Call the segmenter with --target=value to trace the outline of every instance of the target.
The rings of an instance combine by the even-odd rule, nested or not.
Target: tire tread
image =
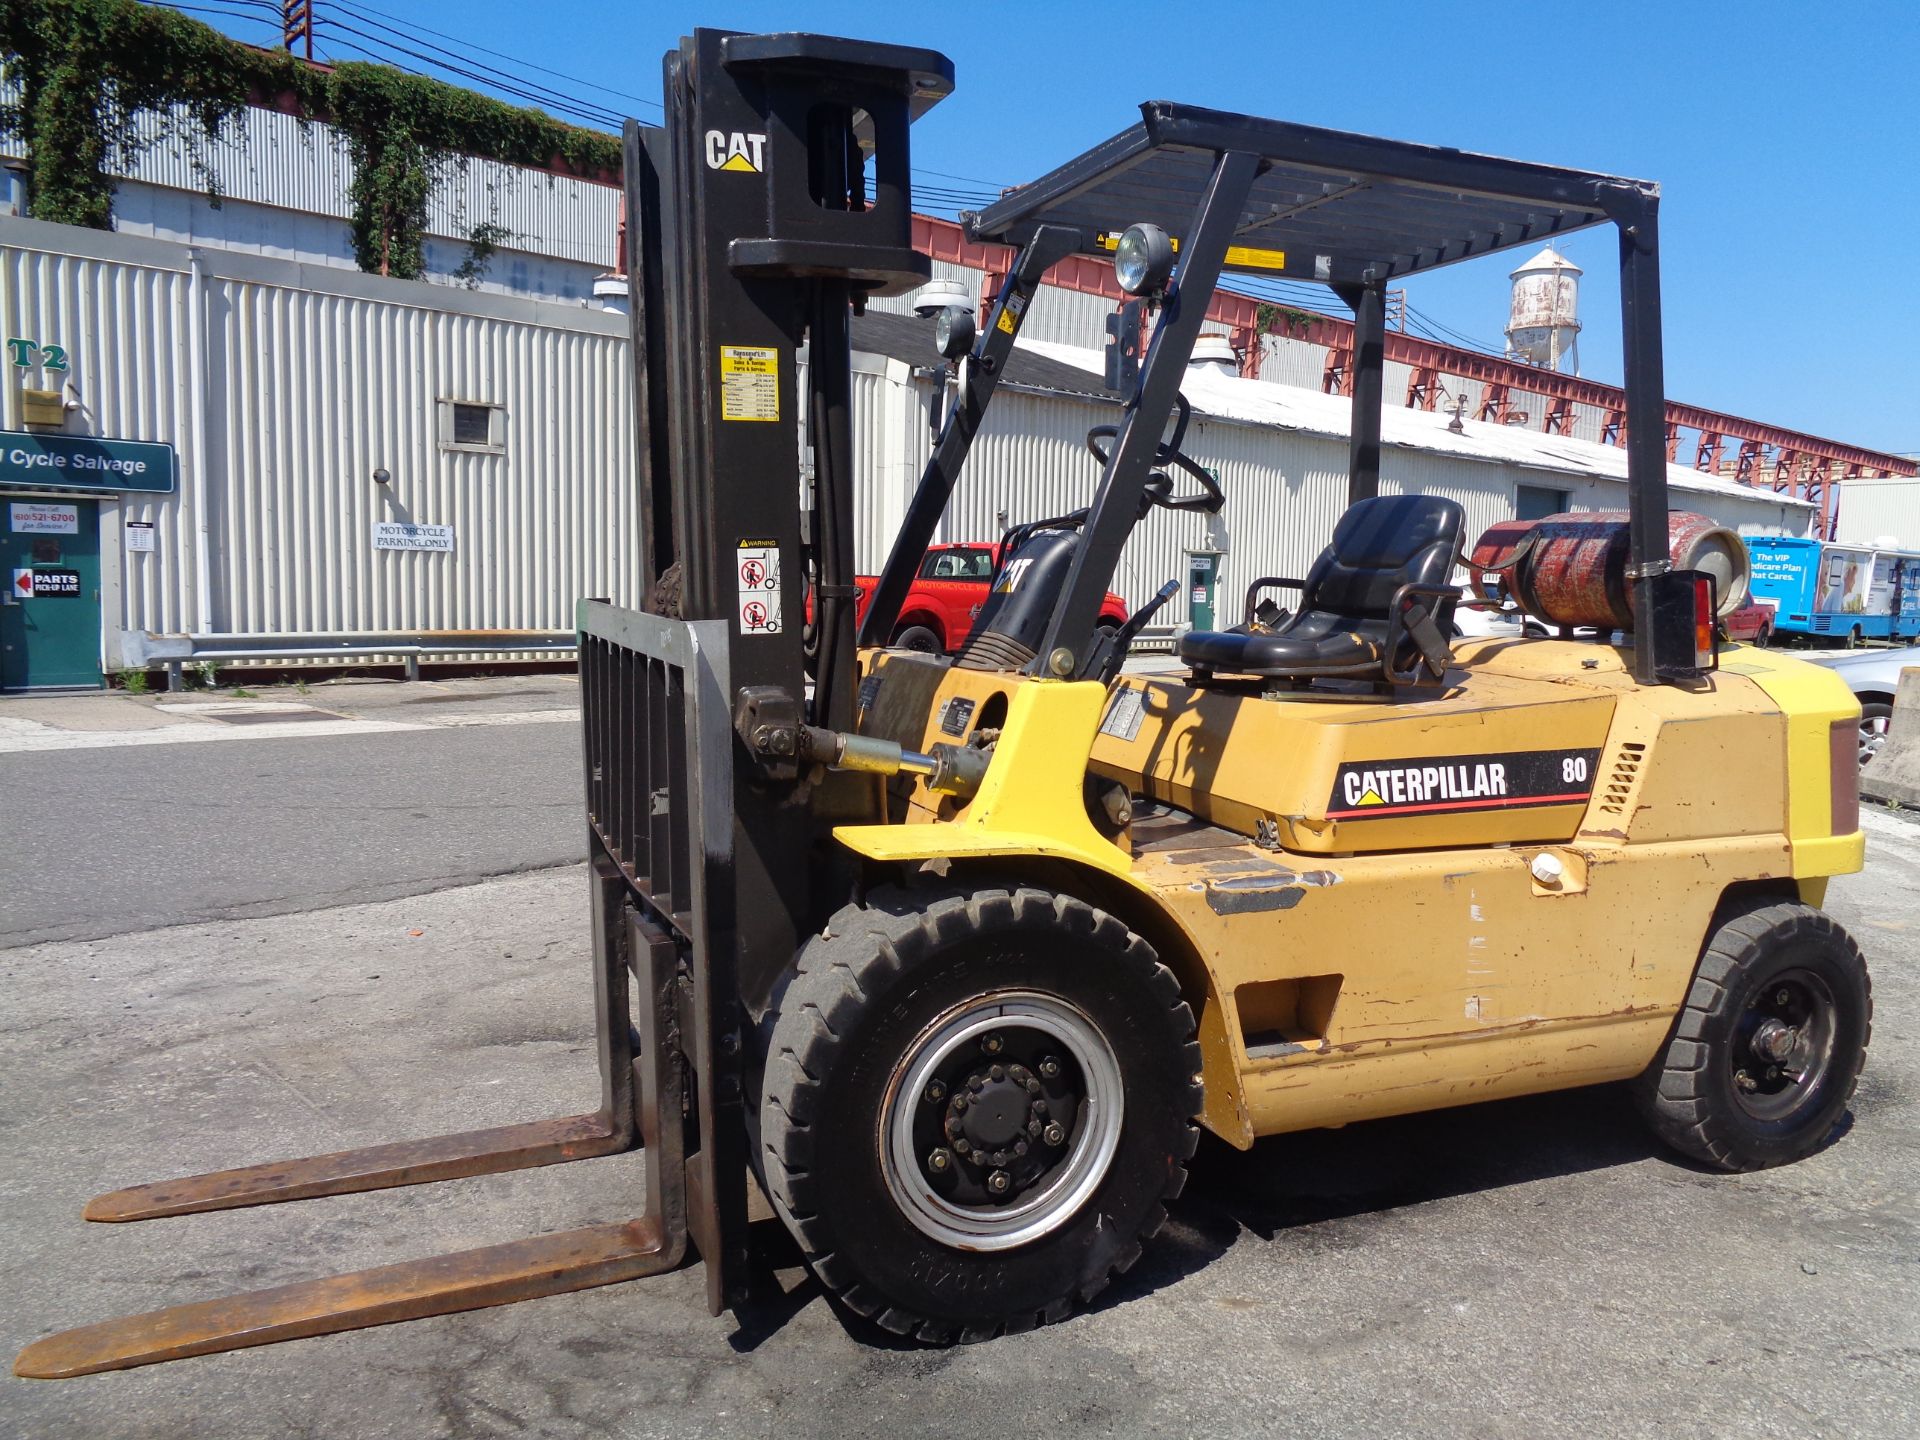
[[[821,934],[802,948],[795,970],[767,1024],[758,1169],[774,1207],[800,1247],[813,1273],[844,1305],[888,1331],[932,1344],[970,1343],[1059,1321],[1098,1295],[1114,1276],[1130,1269],[1166,1220],[1165,1202],[1180,1195],[1199,1136],[1201,1052],[1192,1015],[1175,978],[1148,943],[1111,914],[1071,896],[1019,887],[940,895],[930,901],[912,891],[875,891],[864,905],[850,905],[833,916]],[[819,1096],[836,1047],[855,1025],[862,1006],[912,965],[943,945],[985,928],[1000,928],[1023,921],[1054,925],[1105,948],[1165,1009],[1180,1042],[1179,1062],[1189,1081],[1188,1109],[1164,1189],[1134,1241],[1119,1249],[1104,1272],[1039,1310],[1009,1315],[992,1324],[965,1326],[912,1312],[879,1296],[847,1263],[831,1253],[810,1164]]]

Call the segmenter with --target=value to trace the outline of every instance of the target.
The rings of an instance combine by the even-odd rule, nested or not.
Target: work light
[[[1174,259],[1173,245],[1166,232],[1156,225],[1142,223],[1131,226],[1123,233],[1116,247],[1114,261],[1117,280],[1123,290],[1130,295],[1152,295],[1164,291],[1172,271]]]
[[[934,338],[939,353],[948,360],[956,360],[971,352],[975,336],[975,325],[971,310],[958,306],[949,306],[941,310],[935,321]]]

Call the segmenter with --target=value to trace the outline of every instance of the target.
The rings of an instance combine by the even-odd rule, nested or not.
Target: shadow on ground
[[[1335,1223],[1459,1196],[1635,1163],[1657,1155],[1686,1170],[1699,1168],[1661,1147],[1644,1127],[1623,1085],[1608,1085],[1271,1137],[1245,1153],[1204,1135],[1182,1196],[1171,1205],[1167,1224],[1133,1269],[1115,1280],[1089,1309],[1098,1313],[1150,1295],[1207,1267],[1246,1233],[1268,1242],[1307,1243],[1317,1250],[1364,1243]],[[763,1221],[753,1227],[757,1298],[732,1340],[735,1350],[751,1353],[822,1292],[779,1222]],[[889,1333],[836,1304],[835,1311],[861,1343],[888,1350],[925,1348]]]

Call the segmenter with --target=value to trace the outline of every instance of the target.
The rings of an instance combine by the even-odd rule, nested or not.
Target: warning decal
[[[782,628],[780,581],[780,550],[776,541],[762,539],[742,539],[737,542],[737,621],[740,634],[778,634]]]
[[[1590,796],[1599,749],[1572,749],[1438,757],[1398,761],[1354,761],[1339,766],[1327,809],[1328,818],[1353,820],[1565,804],[1585,804]]]
[[[779,351],[773,347],[722,345],[720,349],[720,391],[722,419],[730,421],[775,421],[779,420]]]
[[[1284,270],[1286,266],[1286,254],[1283,250],[1242,246],[1230,246],[1226,252],[1225,265],[1235,267]]]

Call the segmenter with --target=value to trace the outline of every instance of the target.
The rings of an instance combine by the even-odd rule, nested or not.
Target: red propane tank
[[[1528,615],[1555,626],[1632,629],[1631,589],[1626,576],[1630,552],[1627,511],[1594,511],[1497,524],[1480,536],[1470,559],[1475,593],[1486,599],[1505,589]],[[1705,571],[1714,577],[1722,616],[1746,603],[1748,592],[1748,557],[1744,543],[1734,531],[1704,516],[1688,512],[1669,513],[1669,554],[1675,568]]]

